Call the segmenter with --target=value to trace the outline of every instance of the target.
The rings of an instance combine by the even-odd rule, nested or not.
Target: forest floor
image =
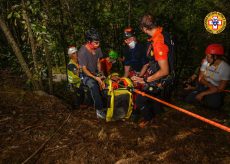
[[[165,113],[156,117],[151,125],[142,129],[138,127],[137,123],[130,121],[120,121],[107,123],[103,120],[97,120],[94,109],[88,108],[70,111],[70,106],[63,100],[54,96],[30,91],[24,88],[25,84],[24,80],[7,72],[3,71],[0,74],[0,163],[69,163],[114,163],[118,164],[137,163],[214,163],[230,164],[230,134],[226,132],[172,109],[167,108]],[[172,103],[199,114],[205,117],[225,125],[230,126],[229,121],[229,114],[225,111],[214,111],[190,105],[180,102],[174,98]]]

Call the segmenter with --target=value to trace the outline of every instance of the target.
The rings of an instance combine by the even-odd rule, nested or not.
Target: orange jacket
[[[152,38],[149,39],[149,41],[152,41],[152,45],[154,50],[154,56],[156,61],[163,60],[167,60],[168,58],[168,51],[169,51],[168,47],[164,42],[164,37],[162,33],[163,28],[162,27],[158,27],[152,37]]]

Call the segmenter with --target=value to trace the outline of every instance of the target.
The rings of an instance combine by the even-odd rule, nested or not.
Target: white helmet
[[[77,52],[77,48],[75,47],[72,47],[68,48],[68,55],[70,55],[76,52]]]

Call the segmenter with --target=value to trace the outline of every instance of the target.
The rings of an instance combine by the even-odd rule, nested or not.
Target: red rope
[[[216,122],[203,117],[199,115],[186,110],[182,108],[181,108],[169,103],[155,97],[149,95],[145,93],[135,89],[134,92],[143,96],[147,97],[151,99],[159,102],[163,104],[179,111],[193,117],[198,119],[209,124],[221,129],[225,131],[230,133],[230,128],[226,126],[220,124]]]

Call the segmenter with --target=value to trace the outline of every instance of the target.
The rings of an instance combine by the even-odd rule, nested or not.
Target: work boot
[[[104,119],[106,118],[106,112],[102,110],[96,110],[96,112],[97,118]]]
[[[141,117],[140,111],[136,110],[133,110],[132,114],[131,114],[130,118],[132,121],[137,123],[140,119]]]

